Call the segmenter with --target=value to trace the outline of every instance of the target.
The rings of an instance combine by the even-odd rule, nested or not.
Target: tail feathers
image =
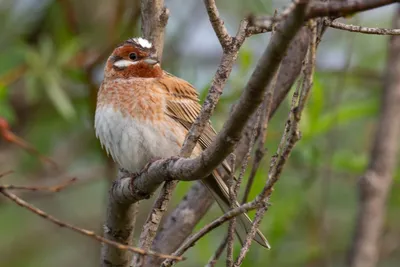
[[[227,185],[225,184],[216,172],[212,175],[202,180],[206,187],[208,188],[222,210],[224,212],[230,211],[229,193]],[[252,222],[248,215],[244,213],[240,214],[242,215],[238,215],[236,221],[237,221],[235,230],[239,240],[243,245],[247,234],[251,231]],[[269,249],[270,246],[267,240],[258,228],[255,236],[254,240],[261,245]],[[235,203],[236,206],[239,206],[239,203]]]

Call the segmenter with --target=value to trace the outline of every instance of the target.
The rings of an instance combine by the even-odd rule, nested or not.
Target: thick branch
[[[377,265],[380,239],[385,218],[385,204],[392,181],[393,173],[396,165],[400,131],[400,121],[398,117],[400,111],[400,36],[393,36],[390,41],[386,77],[381,104],[381,108],[379,119],[371,153],[369,165],[364,175],[360,179],[359,184],[360,196],[359,209],[353,242],[351,252],[349,256],[349,266],[356,267],[373,267]],[[396,28],[400,27],[400,8],[398,6],[393,25]]]

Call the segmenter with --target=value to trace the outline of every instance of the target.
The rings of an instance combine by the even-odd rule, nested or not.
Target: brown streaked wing
[[[158,81],[162,88],[168,93],[169,97],[167,100],[167,107],[166,114],[177,121],[188,130],[189,130],[192,124],[196,119],[200,112],[201,106],[199,103],[198,94],[195,88],[191,84],[184,80],[176,77],[166,72]],[[211,123],[208,123],[205,128],[199,140],[199,142],[203,150],[210,145],[216,134],[215,130],[212,128]]]

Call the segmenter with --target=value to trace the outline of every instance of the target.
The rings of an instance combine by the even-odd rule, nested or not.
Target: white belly
[[[96,135],[99,139],[102,145],[115,161],[123,168],[131,172],[138,172],[151,160],[157,158],[167,158],[178,154],[185,135],[184,129],[179,127],[174,127],[173,131],[170,130],[173,125],[163,122],[139,121],[129,116],[123,116],[122,113],[114,109],[110,106],[97,107],[95,118],[95,125]]]

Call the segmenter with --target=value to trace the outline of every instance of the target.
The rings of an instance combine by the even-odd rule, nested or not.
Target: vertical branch
[[[227,267],[231,267],[233,263],[233,247],[235,228],[236,222],[236,218],[233,218],[229,223],[228,229],[227,242],[227,254],[226,265]],[[238,190],[234,190],[238,188],[236,185],[240,183],[240,180],[238,180],[235,186],[234,171],[232,173],[231,177],[228,182],[229,188],[229,196],[231,205],[230,208],[233,209],[234,207],[234,203],[236,203],[237,193]],[[235,164],[236,158],[233,154],[232,157],[230,165],[232,169],[232,170],[235,170]],[[223,240],[223,243],[225,243],[225,240]],[[239,179],[241,178],[240,176]]]
[[[387,76],[385,81],[381,104],[379,119],[371,153],[369,165],[365,173],[359,180],[359,208],[355,230],[355,234],[349,256],[349,266],[354,267],[373,267],[377,265],[378,259],[379,243],[385,216],[385,204],[392,181],[393,174],[397,158],[400,130],[400,121],[398,117],[400,111],[400,36],[392,36],[389,43],[389,49],[387,67]],[[398,6],[393,22],[394,28],[400,28],[400,7]]]
[[[164,0],[141,0],[141,28],[143,37],[151,42],[156,49],[158,58],[161,61],[163,51],[165,27],[168,21],[169,15],[169,11],[164,5]]]
[[[106,221],[104,225],[104,238],[111,240],[127,245],[131,245],[133,238],[133,223],[135,220],[135,206],[138,204],[126,204],[122,205],[111,198],[112,194],[109,194],[110,199],[108,201],[107,213]],[[132,254],[125,250],[120,250],[117,248],[108,244],[104,243],[102,247],[101,256],[101,267],[118,266],[127,266],[131,260]],[[117,180],[123,177],[124,173],[120,171]]]

